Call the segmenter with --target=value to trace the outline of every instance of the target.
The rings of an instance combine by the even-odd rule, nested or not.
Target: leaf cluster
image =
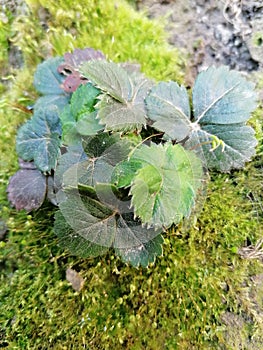
[[[224,172],[240,168],[254,155],[256,143],[253,129],[246,124],[257,103],[253,85],[236,72],[230,70],[226,67],[211,67],[199,74],[194,85],[191,104],[187,89],[173,81],[154,83],[141,73],[137,65],[109,63],[101,52],[88,48],[65,54],[64,58],[52,58],[39,65],[35,74],[35,87],[42,95],[35,104],[33,117],[19,129],[17,137],[17,152],[21,159],[21,168],[10,180],[8,188],[9,201],[19,209],[33,210],[40,207],[46,196],[59,207],[55,217],[55,231],[62,246],[68,249],[74,254],[86,257],[102,254],[112,248],[125,261],[135,266],[146,266],[162,253],[162,232],[188,218],[198,201],[199,193],[203,190],[207,169],[214,169]]]

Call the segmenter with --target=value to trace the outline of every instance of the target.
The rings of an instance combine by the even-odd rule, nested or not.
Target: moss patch
[[[1,155],[0,178],[0,218],[8,224],[9,232],[5,240],[0,242],[0,311],[0,346],[9,349],[113,349],[178,349],[182,350],[197,349],[234,349],[232,334],[227,333],[228,324],[223,315],[230,313],[233,319],[242,315],[242,324],[234,335],[247,346],[247,339],[255,337],[263,342],[259,331],[262,326],[258,311],[262,308],[262,300],[257,293],[257,305],[253,296],[253,276],[258,276],[262,265],[256,260],[244,260],[236,253],[242,245],[255,244],[262,235],[262,145],[258,146],[258,154],[254,162],[248,165],[245,171],[228,174],[213,174],[204,208],[191,230],[174,229],[167,234],[164,247],[164,255],[147,269],[135,269],[125,265],[112,254],[89,260],[83,260],[70,256],[59,248],[51,226],[54,210],[48,203],[37,212],[29,215],[23,212],[17,213],[8,206],[5,191],[9,176],[16,171],[15,136],[18,125],[31,116],[21,108],[33,102],[36,96],[32,86],[32,75],[37,63],[51,55],[60,55],[76,47],[91,46],[102,51],[113,61],[129,60],[139,62],[146,74],[156,79],[169,79],[182,80],[183,75],[182,62],[177,51],[168,47],[161,24],[149,21],[122,1],[88,1],[78,1],[73,8],[72,1],[39,1],[27,0],[31,12],[25,17],[17,17],[14,26],[16,31],[15,42],[22,50],[25,64],[22,70],[14,72],[15,80],[8,92],[2,96],[0,118],[1,131],[0,146]],[[84,288],[79,292],[75,292],[65,278],[67,267],[74,267],[85,280]],[[256,126],[258,137],[262,139],[262,110],[258,109],[251,122]]]

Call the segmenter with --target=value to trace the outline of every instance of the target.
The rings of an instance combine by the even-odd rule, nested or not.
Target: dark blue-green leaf
[[[170,81],[172,82],[160,82],[159,84],[152,88],[145,100],[147,108],[147,116],[154,121],[153,127],[160,131],[165,133],[170,139],[180,141],[184,139],[191,131],[190,110],[189,98],[186,90],[183,86],[179,86],[176,82]]]
[[[194,120],[203,125],[208,124],[233,124],[246,122],[250,117],[251,112],[257,107],[257,95],[254,90],[254,84],[248,81],[238,72],[234,71],[230,71],[228,67],[223,66],[218,68],[211,67],[199,74],[194,85],[193,94]]]
[[[48,172],[55,168],[58,157],[60,153],[60,148],[61,142],[60,138],[61,134],[61,124],[58,115],[58,111],[56,107],[52,106],[50,108],[42,109],[38,109],[30,120],[25,123],[18,131],[16,143],[16,149],[19,156],[23,159],[29,161],[33,160],[38,169],[44,172]]]
[[[63,58],[59,57],[50,58],[38,65],[37,69],[34,76],[34,85],[37,91],[44,95],[58,95],[63,93],[61,86],[65,78],[64,76],[57,71],[58,66],[63,62]]]

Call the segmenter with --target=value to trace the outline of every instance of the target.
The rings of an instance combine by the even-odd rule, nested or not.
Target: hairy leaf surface
[[[144,101],[148,91],[152,85],[152,82],[145,78],[142,74],[136,73],[129,73],[119,65],[111,62],[101,61],[93,61],[86,63],[81,67],[81,72],[105,93],[100,102],[97,106],[98,110],[98,116],[102,124],[106,124],[106,130],[121,131],[127,131],[139,129],[146,125],[146,113]]]
[[[8,195],[8,199],[17,210],[25,209],[28,212],[32,210],[37,209],[43,204],[46,194],[47,183],[46,182],[46,177],[37,169],[23,168],[15,173],[10,179],[9,184],[7,189]]]
[[[145,166],[138,170],[131,185],[132,204],[133,204],[135,213],[143,222],[156,227],[169,227],[174,223],[178,223],[184,217],[189,215],[192,207],[195,202],[196,193],[201,184],[203,173],[201,161],[191,152],[185,150],[179,145],[174,145],[167,143],[165,145],[159,144],[160,145],[152,144],[150,147],[145,145],[137,149],[132,156],[133,160],[142,162]]]
[[[241,124],[220,125],[212,124],[210,125],[206,125],[201,129],[191,133],[189,140],[185,144],[186,148],[194,151],[198,155],[205,159],[208,168],[212,168],[224,172],[229,172],[232,168],[237,169],[244,167],[245,163],[251,159],[251,157],[255,155],[255,146],[257,145],[257,141],[254,135],[255,133],[252,127]],[[215,135],[224,142],[224,150],[221,144],[216,149],[212,150],[212,142],[214,134]]]
[[[43,109],[38,109],[30,120],[19,129],[16,142],[16,147],[18,155],[23,159],[29,161],[33,160],[38,169],[44,172],[48,172],[55,167],[57,159],[60,153],[60,148],[61,142],[60,138],[61,132],[61,126],[59,118],[57,108],[53,106],[49,108]]]

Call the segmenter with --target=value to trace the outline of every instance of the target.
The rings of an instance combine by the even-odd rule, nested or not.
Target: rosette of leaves
[[[10,180],[8,191],[9,200],[18,209],[34,210],[38,208],[47,196],[59,209],[55,216],[55,231],[62,246],[83,257],[92,257],[114,249],[117,255],[134,266],[147,266],[162,254],[162,232],[188,218],[198,202],[198,194],[203,188],[205,167],[228,171],[233,168],[241,168],[255,153],[256,140],[253,129],[247,125],[248,118],[256,105],[256,96],[251,83],[246,81],[239,73],[230,71],[225,67],[207,69],[198,76],[193,88],[192,112],[187,90],[175,82],[161,82],[155,85],[140,72],[137,65],[119,64],[105,61],[103,54],[92,49],[76,50],[62,58],[47,60],[36,69],[35,84],[39,92],[44,94],[36,104],[33,117],[19,129],[17,137],[17,153],[22,160],[21,169]],[[30,187],[25,179],[30,179]]]
[[[181,219],[189,214],[196,198],[196,191],[200,186],[202,178],[202,163],[193,153],[183,149],[181,145],[164,144],[152,144],[148,146],[134,141],[128,137],[115,134],[101,133],[96,136],[88,138],[83,143],[84,148],[79,148],[77,157],[75,152],[74,161],[70,164],[68,160],[68,154],[73,151],[73,146],[69,146],[68,153],[62,156],[57,170],[62,180],[58,197],[60,212],[56,215],[55,230],[60,240],[61,245],[70,249],[73,253],[85,257],[99,253],[105,252],[110,248],[114,248],[116,252],[124,260],[135,266],[141,265],[145,266],[154,261],[155,257],[162,254],[161,244],[163,239],[160,233],[172,225],[178,223]]]

